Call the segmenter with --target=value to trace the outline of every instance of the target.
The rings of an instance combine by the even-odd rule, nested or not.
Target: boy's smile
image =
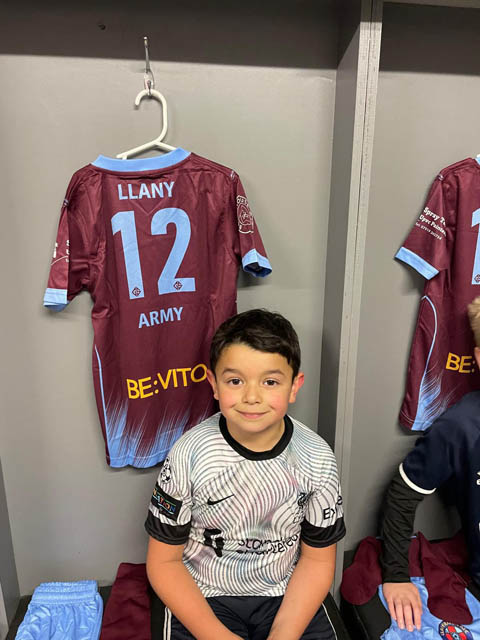
[[[292,380],[293,371],[285,357],[279,354],[259,351],[239,342],[230,345],[223,350],[217,363],[215,374],[208,370],[207,377],[213,389],[215,399],[219,401],[220,409],[226,420],[229,432],[236,441],[252,451],[268,451],[281,439],[284,429],[283,419],[289,404],[295,402],[297,393],[304,381],[304,374],[300,373]]]

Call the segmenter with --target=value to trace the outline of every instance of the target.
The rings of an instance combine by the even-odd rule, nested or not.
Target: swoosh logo
[[[232,495],[227,496],[218,500],[212,500],[209,498],[208,497],[207,504],[210,505],[214,505],[219,503],[229,498],[233,497],[233,493]]]

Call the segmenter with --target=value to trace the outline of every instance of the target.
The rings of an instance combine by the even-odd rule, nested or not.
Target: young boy
[[[257,309],[236,315],[223,323],[216,332],[211,345],[208,378],[221,411],[190,430],[175,443],[161,469],[151,502],[145,527],[150,536],[147,560],[147,572],[151,585],[166,606],[165,638],[208,640],[299,640],[334,640],[335,634],[322,604],[333,579],[336,543],[345,533],[341,495],[333,453],[320,436],[287,415],[288,404],[293,403],[304,381],[304,374],[300,372],[300,350],[297,336],[291,324],[279,314]]]
[[[402,629],[406,628],[410,631],[421,627],[422,604],[417,588],[409,579],[408,558],[410,539],[413,529],[416,508],[425,496],[434,492],[437,487],[448,484],[457,498],[457,507],[460,515],[469,553],[470,565],[470,574],[476,583],[480,584],[480,390],[466,395],[437,419],[418,441],[400,466],[390,485],[386,496],[381,531],[383,542],[382,566],[383,570],[383,591],[391,615]],[[468,306],[468,313],[475,340],[474,358],[480,368],[480,296]]]

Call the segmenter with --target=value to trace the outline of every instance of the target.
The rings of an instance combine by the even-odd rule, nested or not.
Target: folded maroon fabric
[[[355,605],[361,605],[366,603],[376,594],[378,587],[382,582],[382,574],[379,559],[381,551],[381,541],[371,536],[363,539],[360,543],[355,554],[354,561],[349,567],[344,570],[343,575],[342,583],[340,588],[342,597],[348,602]]]
[[[149,585],[146,573],[146,564],[121,563],[108,600],[105,608],[101,631],[100,640],[142,640],[151,640],[151,625]]]
[[[452,541],[446,541],[446,548],[441,548],[442,543],[430,543],[422,534],[418,532],[419,548],[418,555],[423,567],[423,574],[425,578],[425,583],[429,595],[427,604],[429,609],[435,616],[440,617],[439,612],[443,614],[443,618],[458,624],[472,624],[473,618],[465,600],[465,588],[467,583],[458,572],[452,568],[452,563],[458,561],[458,553]]]
[[[419,531],[416,538],[412,538],[409,550],[409,576],[424,576],[428,595],[428,607],[431,613],[440,619],[447,619],[456,624],[470,624],[473,619],[465,600],[465,588],[470,579],[466,569],[468,556],[463,535],[461,531],[452,538],[433,543],[428,541]],[[345,600],[355,605],[365,604],[376,594],[378,587],[382,582],[382,574],[379,559],[382,549],[380,540],[368,536],[360,543],[351,566],[344,570],[341,588],[341,593]]]

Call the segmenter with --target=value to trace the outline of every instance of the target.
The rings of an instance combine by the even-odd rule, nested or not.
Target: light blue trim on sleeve
[[[264,277],[270,274],[272,270],[269,260],[265,257],[258,253],[255,249],[251,249],[242,257],[242,266],[243,270],[257,277]]]
[[[148,171],[166,168],[174,165],[186,159],[191,153],[179,147],[176,149],[165,154],[150,158],[132,159],[116,159],[99,155],[95,161],[91,163],[93,166],[117,172],[127,172]]]
[[[47,307],[54,311],[62,311],[67,305],[69,301],[67,299],[67,290],[63,289],[47,288],[45,292],[43,304]]]
[[[405,247],[401,247],[394,257],[406,263],[412,267],[428,280],[437,275],[439,271],[422,258]]]

